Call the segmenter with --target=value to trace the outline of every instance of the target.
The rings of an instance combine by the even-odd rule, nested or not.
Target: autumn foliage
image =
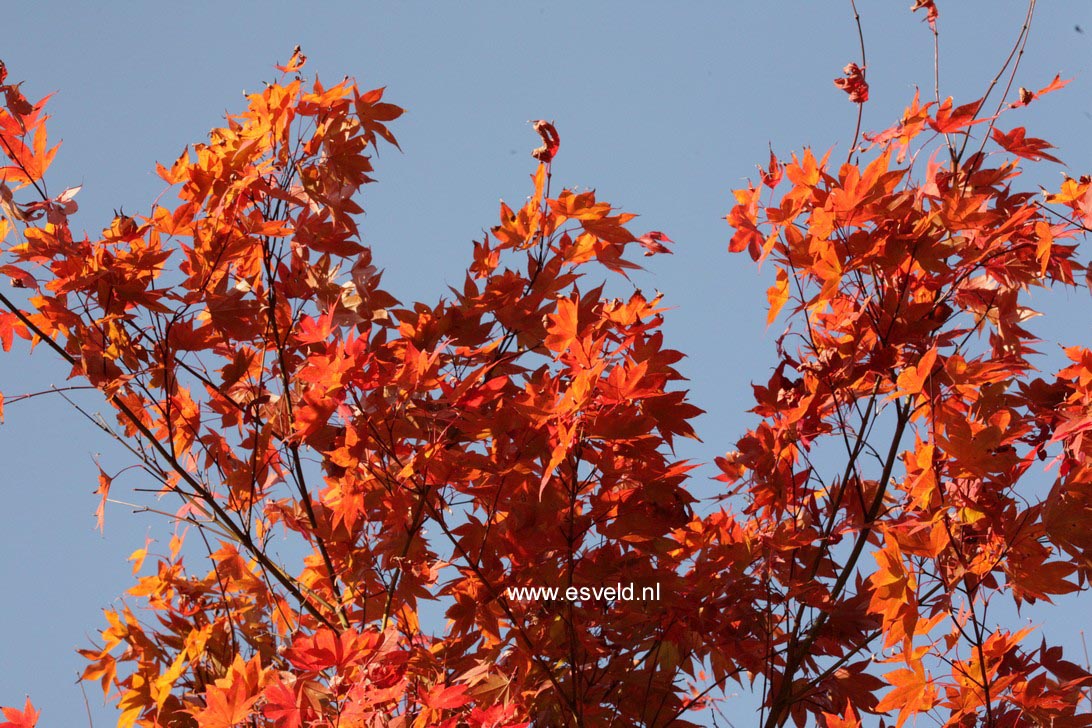
[[[767,162],[757,183],[735,191],[730,246],[773,268],[768,321],[786,320],[772,375],[754,388],[756,425],[720,458],[716,499],[700,503],[672,444],[694,436],[696,415],[661,329],[664,303],[626,283],[642,258],[670,252],[665,233],[632,231],[634,218],[589,193],[550,189],[560,138],[552,123],[541,121],[529,196],[476,243],[463,282],[435,302],[404,305],[387,292],[357,225],[377,146],[398,144],[389,127],[403,110],[349,80],[328,87],[305,77],[299,49],[247,108],[157,171],[177,198],[140,216],[117,215],[98,236],[79,236],[68,226],[78,188],[51,195],[44,181],[52,158],[43,101],[31,102],[4,77],[0,127],[3,272],[20,294],[0,294],[0,341],[8,351],[17,335],[67,361],[72,377],[96,387],[116,416],[115,435],[171,505],[176,529],[165,546],[138,549],[127,606],[109,610],[83,676],[119,705],[121,726],[696,726],[732,682],[761,691],[763,724],[850,726],[873,714],[901,724],[927,713],[951,724],[1088,726],[1092,674],[1024,629],[998,626],[986,610],[1001,603],[1035,603],[1087,588],[1092,561],[1092,350],[1072,344],[1065,367],[1048,376],[1037,371],[1027,292],[1046,285],[1087,286],[1077,246],[1092,222],[1092,181],[1081,176],[1042,196],[1020,184],[1026,165],[1054,161],[1049,145],[1007,119],[1063,81],[995,103],[913,100],[895,127],[866,136],[841,165],[807,150]],[[660,585],[661,600],[518,601],[507,596],[513,587],[615,584]],[[869,99],[862,62],[837,83],[859,106]],[[0,725],[34,726],[38,714],[29,702]],[[439,598],[447,623],[423,623],[422,606]],[[99,471],[99,526],[114,475]],[[270,544],[287,536],[298,556]]]

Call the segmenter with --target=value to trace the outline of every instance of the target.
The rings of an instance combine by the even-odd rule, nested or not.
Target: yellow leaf
[[[180,652],[168,670],[160,675],[152,686],[151,691],[152,696],[155,700],[158,708],[162,709],[166,700],[170,695],[175,681],[180,677],[184,670],[186,665],[186,652]]]
[[[774,321],[781,309],[787,301],[789,297],[788,275],[786,269],[778,267],[776,274],[775,284],[767,290],[767,298],[770,304],[766,322],[768,327]]]
[[[1053,240],[1053,236],[1051,230],[1050,225],[1044,221],[1038,221],[1035,227],[1037,237],[1036,252],[1036,259],[1040,264],[1040,274],[1045,275],[1048,266]]]

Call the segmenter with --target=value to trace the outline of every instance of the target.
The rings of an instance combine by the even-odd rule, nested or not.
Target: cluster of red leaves
[[[1087,670],[1061,658],[1061,648],[1022,646],[1027,631],[992,627],[985,614],[989,605],[1043,601],[1087,587],[1092,570],[1092,487],[1092,350],[1078,346],[1066,349],[1071,364],[1047,379],[1034,369],[1028,291],[1041,286],[1078,286],[1077,238],[1092,222],[1092,183],[1067,178],[1058,193],[1044,197],[1018,190],[1018,159],[1051,160],[1050,145],[1019,128],[990,135],[999,149],[967,153],[939,142],[949,164],[924,159],[938,132],[960,136],[979,122],[980,100],[954,109],[951,101],[921,106],[916,98],[898,125],[873,136],[868,164],[845,164],[834,174],[809,151],[783,164],[773,157],[762,181],[775,192],[784,178],[791,186],[763,204],[763,186],[740,189],[728,220],[736,229],[730,248],[776,264],[775,284],[768,290],[771,322],[786,305],[792,308],[788,328],[778,341],[779,362],[768,382],[755,388],[759,423],[719,463],[723,477],[744,499],[754,549],[762,553],[730,588],[749,597],[767,618],[752,665],[769,679],[767,726],[811,716],[825,725],[856,725],[861,713],[898,713],[898,724],[925,712],[946,714],[948,724],[1089,726],[1089,714],[1078,709],[1092,681]],[[711,571],[725,574],[739,568],[737,548],[730,545]],[[1042,460],[1058,466],[1053,487],[1043,487]],[[896,664],[879,680],[867,670],[879,661]]]
[[[109,610],[99,646],[81,651],[90,663],[83,675],[119,701],[121,725],[221,727],[252,721],[271,726],[493,726],[668,723],[697,704],[680,688],[693,674],[692,650],[675,646],[703,639],[656,602],[523,603],[507,599],[507,587],[659,583],[664,594],[683,594],[679,544],[672,534],[692,519],[684,481],[691,466],[670,457],[674,437],[694,437],[688,420],[700,413],[677,387],[679,353],[663,347],[661,297],[648,298],[624,281],[633,254],[668,252],[662,232],[636,236],[626,226],[635,216],[617,212],[590,192],[549,194],[548,164],[558,149],[557,131],[545,121],[535,124],[544,141],[529,200],[516,211],[502,204],[499,224],[474,249],[467,276],[446,300],[403,307],[380,286],[381,275],[358,235],[359,190],[373,179],[369,152],[379,139],[396,143],[386,125],[403,111],[347,80],[328,88],[299,78],[304,59],[298,50],[282,71],[296,75],[249,97],[249,108],[158,172],[177,192],[179,203],[136,218],[119,214],[97,238],[73,236],[65,211],[48,221],[17,216],[19,240],[4,250],[15,261],[1,270],[30,290],[25,309],[2,297],[12,327],[53,349],[116,410],[120,437],[137,439],[144,473],[184,501],[175,517],[220,540],[208,550],[209,571],[188,571],[181,531],[150,573],[142,573],[148,547],[134,554],[139,581],[128,593],[146,608]],[[15,180],[37,186],[48,164],[41,104],[0,115]],[[306,548],[302,569],[292,571],[265,546],[277,529],[292,535]],[[417,621],[420,603],[441,597],[449,600],[447,634],[426,635]],[[629,294],[616,299],[580,282],[587,268],[617,273]],[[102,472],[98,492],[105,500],[113,478]]]

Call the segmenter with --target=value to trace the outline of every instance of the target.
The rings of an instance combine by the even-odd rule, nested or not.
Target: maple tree
[[[110,609],[83,676],[118,701],[121,726],[645,726],[690,725],[729,682],[761,685],[763,724],[859,725],[865,715],[886,715],[898,724],[927,713],[953,724],[1088,726],[1092,675],[1055,646],[1026,644],[1030,630],[990,626],[990,605],[1034,603],[1087,588],[1092,552],[1092,349],[1070,346],[1067,365],[1046,379],[1036,373],[1027,294],[1034,286],[1087,286],[1077,244],[1092,223],[1092,179],[1069,179],[1045,196],[1019,188],[1025,164],[1056,161],[1048,143],[1002,121],[1064,81],[988,104],[998,80],[975,102],[915,98],[895,127],[856,139],[840,167],[806,150],[783,161],[772,153],[759,182],[735,191],[730,249],[774,266],[768,322],[787,316],[772,376],[755,390],[757,424],[717,461],[722,493],[703,505],[687,489],[693,464],[674,457],[675,438],[696,437],[675,351],[664,346],[662,296],[607,297],[602,275],[623,286],[638,257],[670,252],[667,234],[632,232],[633,218],[587,192],[550,189],[560,135],[542,119],[530,197],[516,210],[502,203],[499,222],[474,248],[464,282],[436,302],[403,305],[387,292],[357,226],[377,144],[398,145],[388,126],[403,113],[378,90],[303,81],[305,58],[297,48],[276,82],[248,98],[248,108],[158,171],[179,199],[137,218],[118,213],[100,236],[78,238],[68,226],[78,188],[50,195],[44,181],[51,159],[43,101],[30,103],[0,64],[0,195],[5,274],[26,298],[0,294],[0,343],[9,351],[17,335],[58,355],[115,410],[115,435],[164,494],[180,499],[167,552],[136,551],[131,606]],[[516,587],[594,587],[618,582],[660,586],[661,600],[522,601],[507,596]],[[870,97],[863,54],[835,82],[861,110]],[[443,598],[447,625],[440,635],[421,623],[422,602]],[[275,556],[269,544],[286,533],[304,553],[298,568]],[[28,700],[24,709],[5,708],[6,725],[34,726],[38,714]],[[99,470],[99,527],[114,476]],[[194,568],[193,533],[207,549],[207,560]],[[1055,482],[1045,489],[1033,482],[1046,463]],[[937,8],[919,0],[933,34]]]

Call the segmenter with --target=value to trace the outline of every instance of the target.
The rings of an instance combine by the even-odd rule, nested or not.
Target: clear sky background
[[[48,177],[52,191],[83,183],[73,227],[96,234],[121,206],[130,214],[146,212],[164,188],[153,163],[174,161],[184,145],[199,140],[229,112],[243,109],[243,90],[257,90],[299,42],[310,59],[307,71],[331,82],[352,74],[364,86],[388,86],[388,99],[409,111],[393,128],[404,152],[381,148],[376,184],[366,189],[364,235],[385,275],[385,287],[404,302],[434,300],[462,279],[474,239],[496,222],[499,198],[519,204],[530,191],[531,149],[539,143],[527,120],[553,119],[562,137],[554,184],[596,188],[601,198],[639,215],[634,231],[661,230],[676,240],[675,255],[653,257],[638,284],[666,292],[668,345],[689,355],[682,365],[694,403],[708,411],[695,423],[704,443],[687,443],[678,454],[705,462],[729,449],[750,423],[751,382],[766,380],[778,324],[765,331],[767,271],[757,272],[748,257],[728,255],[730,190],[743,184],[772,148],[780,154],[810,146],[844,155],[857,110],[831,82],[859,53],[849,2],[462,2],[188,3],[68,2],[3,3],[0,56],[31,99],[53,91],[51,137],[65,142]],[[131,461],[60,399],[39,398],[9,407],[0,435],[2,518],[0,529],[0,704],[20,705],[27,693],[43,711],[41,726],[87,725],[83,697],[74,679],[85,663],[74,653],[103,627],[102,613],[132,582],[127,557],[148,535],[166,540],[170,527],[161,517],[110,507],[103,537],[94,528],[96,456],[113,472]],[[1074,82],[1009,119],[1056,144],[1074,176],[1092,171],[1092,5],[1084,0],[1041,2],[1016,84],[1038,89],[1060,73]],[[873,97],[865,108],[865,129],[883,129],[896,121],[918,85],[932,93],[932,36],[908,0],[859,0]],[[1010,49],[1024,15],[1025,3],[1005,0],[941,0],[941,91],[962,103],[978,98]],[[1092,301],[1080,290],[1036,297],[1049,314],[1033,329],[1046,340],[1090,344]],[[64,382],[68,372],[43,349],[30,356],[19,346],[0,360],[0,388],[7,397]],[[1083,596],[1036,620],[1056,639],[1077,650],[1089,603]],[[93,684],[86,686],[96,726],[111,725],[117,717]],[[753,699],[743,695],[726,706],[736,726],[752,724]],[[704,468],[690,489],[698,496],[715,492]],[[125,499],[127,488],[149,486],[133,478],[118,480],[113,495]],[[1035,178],[1056,187],[1060,167]]]

